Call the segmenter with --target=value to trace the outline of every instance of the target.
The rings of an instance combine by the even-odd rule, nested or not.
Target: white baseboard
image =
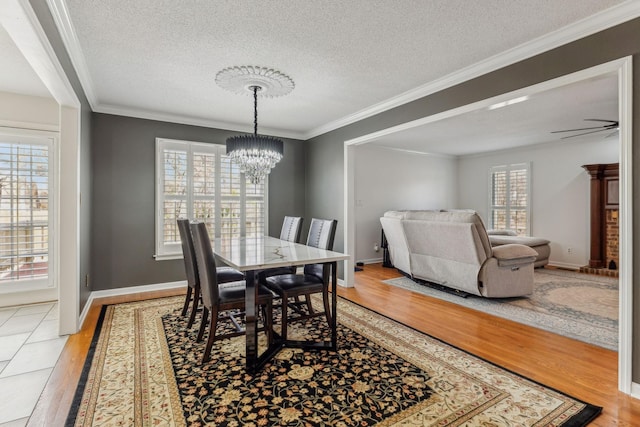
[[[369,259],[359,260],[356,262],[361,262],[365,264],[369,264],[380,263],[384,260],[381,258],[377,258],[373,259]]]
[[[342,279],[338,278],[337,284],[342,287],[349,288],[355,287],[354,286],[353,284],[349,285]]]
[[[640,384],[633,382],[631,384],[631,397],[632,397],[636,399],[640,399]]]
[[[187,286],[186,279],[182,281],[179,281],[162,283],[136,286],[96,291],[91,292],[89,297],[80,316],[79,323],[79,329],[81,329],[83,325],[89,310],[94,300],[100,298],[138,293],[145,293],[170,289],[182,288]]]
[[[89,297],[83,309],[79,319],[79,329],[81,329],[83,325],[89,310],[94,300],[100,298],[123,295],[138,293],[144,293],[156,291],[186,287],[186,281],[178,281],[174,282],[171,282],[155,284],[135,286],[130,287],[96,291],[91,292]],[[340,286],[347,287],[343,279],[338,279],[338,285]]]
[[[26,305],[44,303],[58,300],[58,288],[47,288],[45,289],[38,289],[5,293],[0,293],[0,307],[8,307]]]
[[[574,264],[561,262],[551,261],[547,264],[550,266],[568,269],[574,270],[578,270],[584,265],[580,265]]]
[[[177,281],[175,282],[171,282],[155,284],[135,286],[130,287],[96,291],[91,292],[89,297],[83,309],[78,322],[79,326],[78,330],[82,329],[84,322],[94,300],[100,298],[138,293],[144,293],[156,291],[186,287],[186,281]],[[343,279],[338,279],[338,286],[347,287]]]

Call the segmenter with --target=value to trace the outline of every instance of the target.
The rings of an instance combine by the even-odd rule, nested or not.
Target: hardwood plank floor
[[[338,288],[339,295],[503,367],[578,398],[604,408],[603,412],[590,426],[640,426],[640,401],[617,391],[617,353],[612,351],[462,307],[440,300],[384,284],[382,280],[400,276],[395,269],[384,268],[379,264],[371,264],[355,274],[355,288]],[[180,294],[175,291],[164,291],[95,300],[81,331],[71,336],[29,422],[29,426],[58,426],[64,424],[82,368],[102,305]]]

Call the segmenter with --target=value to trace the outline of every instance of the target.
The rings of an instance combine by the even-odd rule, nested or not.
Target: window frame
[[[164,217],[163,204],[166,199],[164,193],[164,151],[168,149],[174,149],[187,152],[187,194],[185,198],[187,207],[186,218],[193,219],[193,204],[195,200],[204,200],[210,198],[214,200],[236,200],[236,196],[221,195],[221,156],[226,156],[226,146],[222,144],[163,138],[156,138],[155,151],[156,160],[155,165],[155,252],[154,259],[159,260],[179,259],[183,257],[180,243],[164,244]],[[215,196],[194,196],[193,191],[193,155],[196,151],[215,154],[216,163],[215,192]],[[240,193],[238,197],[240,204],[240,234],[245,235],[246,201],[248,200],[246,188],[246,180],[244,173],[240,173],[240,181],[245,184],[240,186]],[[264,207],[264,234],[268,235],[268,178],[265,178],[263,199]],[[216,206],[214,219],[215,229],[213,237],[221,237],[221,211]]]
[[[48,240],[47,255],[48,259],[47,266],[47,276],[33,279],[25,279],[8,281],[0,285],[0,294],[30,291],[49,291],[57,288],[57,251],[58,247],[57,242],[58,201],[56,196],[59,187],[58,164],[58,142],[59,134],[56,132],[22,129],[0,128],[0,137],[4,142],[31,145],[46,145],[48,149],[48,210],[47,214]]]
[[[489,168],[488,179],[488,221],[490,229],[497,229],[494,220],[494,211],[505,209],[505,221],[506,229],[510,230],[509,225],[511,222],[511,211],[525,211],[526,215],[526,226],[525,235],[530,237],[531,233],[531,162],[520,162],[515,163],[493,166]],[[522,170],[525,169],[526,183],[526,191],[527,203],[525,208],[515,208],[511,206],[511,199],[509,196],[509,191],[511,186],[510,177],[510,172],[516,170]],[[502,172],[506,172],[506,195],[505,200],[507,204],[503,207],[498,208],[493,203],[493,196],[494,192],[493,183],[493,177],[496,172]]]

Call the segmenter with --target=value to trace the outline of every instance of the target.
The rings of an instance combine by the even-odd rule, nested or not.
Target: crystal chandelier
[[[254,133],[236,136],[228,138],[226,142],[227,155],[239,166],[241,171],[251,183],[256,184],[262,182],[272,169],[283,157],[283,141],[277,138],[257,134],[257,104],[258,92],[261,92],[261,96],[280,96],[289,93],[294,87],[293,81],[287,76],[272,69],[257,67],[230,67],[219,72],[215,79],[218,85],[233,92],[242,93],[252,92],[254,100]]]
[[[251,183],[258,184],[269,174],[271,170],[283,157],[283,141],[279,139],[267,136],[258,135],[257,130],[257,93],[261,88],[257,86],[250,87],[254,95],[254,134],[241,135],[228,138],[226,142],[227,155],[235,162],[239,165],[241,171]]]

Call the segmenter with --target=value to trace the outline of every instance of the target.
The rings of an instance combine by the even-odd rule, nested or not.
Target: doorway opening
[[[357,254],[356,216],[355,169],[357,147],[374,142],[386,137],[400,137],[405,133],[419,131],[420,127],[462,114],[488,108],[533,94],[561,87],[573,83],[614,73],[617,78],[619,129],[619,161],[620,165],[619,188],[620,203],[619,212],[619,255],[620,263],[619,278],[620,282],[619,303],[619,343],[618,350],[619,360],[618,379],[619,389],[630,395],[632,382],[631,370],[632,322],[632,250],[633,243],[632,224],[632,181],[631,177],[632,163],[631,151],[632,147],[631,131],[632,123],[631,109],[632,105],[632,87],[631,58],[627,57],[512,92],[416,120],[346,141],[344,145],[345,191],[345,250],[349,253]],[[352,286],[354,278],[353,265],[348,265],[345,271],[345,285]]]

